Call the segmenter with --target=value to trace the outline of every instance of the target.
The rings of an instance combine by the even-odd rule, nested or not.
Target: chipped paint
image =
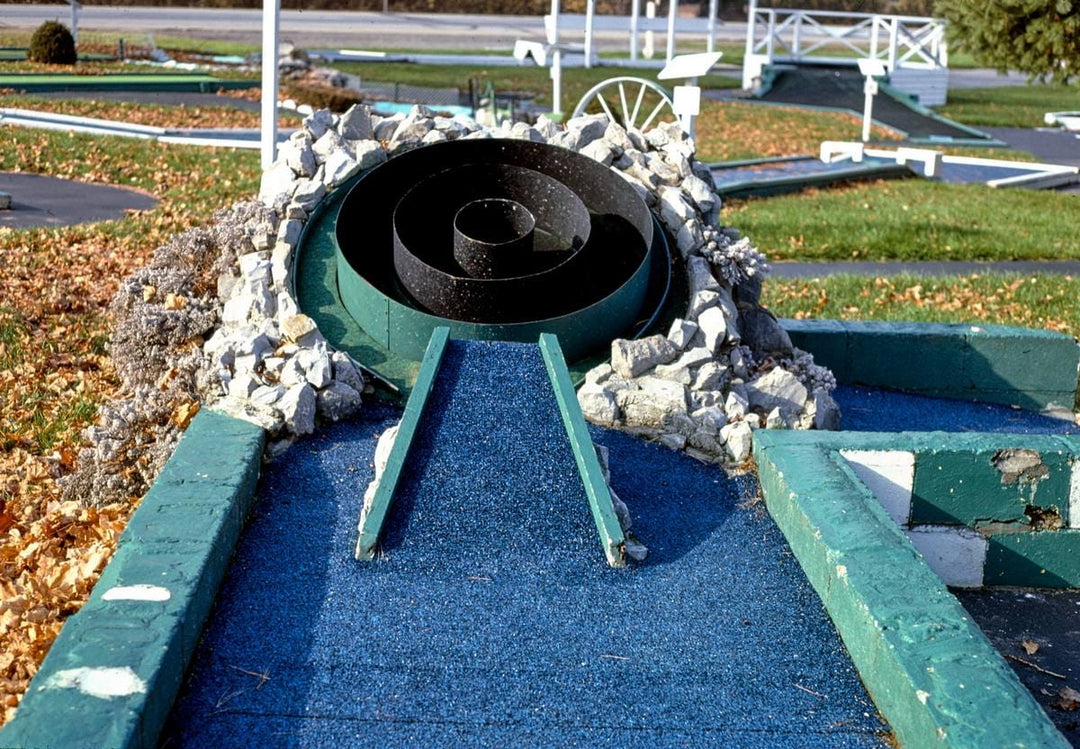
[[[170,591],[164,587],[146,584],[139,584],[128,586],[118,586],[111,588],[103,594],[102,601],[142,601],[161,602],[168,601],[171,596]]]
[[[1010,485],[1018,483],[1036,483],[1046,478],[1049,474],[1049,469],[1043,462],[1039,453],[1035,450],[1023,449],[1003,449],[996,452],[992,460],[995,468],[1000,472],[1002,485]]]
[[[88,668],[84,667],[59,671],[52,675],[40,689],[44,690],[59,689],[75,689],[84,694],[102,699],[110,699],[145,693],[147,684],[129,667],[106,667]]]

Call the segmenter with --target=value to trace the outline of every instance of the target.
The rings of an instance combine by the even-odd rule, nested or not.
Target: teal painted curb
[[[247,89],[258,87],[261,83],[255,79],[221,79],[203,75],[171,74],[121,74],[90,76],[54,74],[10,74],[0,76],[0,88],[8,88],[29,93],[68,91],[157,91],[210,93],[220,90]]]
[[[836,451],[792,436],[798,433],[763,431],[755,433],[754,452],[766,505],[833,620],[873,700],[903,747],[1065,747],[1069,746],[1019,680],[872,495]]]
[[[420,423],[433,388],[449,338],[449,327],[437,327],[432,334],[422,360],[418,376],[408,400],[385,468],[370,504],[365,503],[358,524],[359,534],[355,553],[358,560],[369,561],[374,559],[379,537]]]
[[[1077,402],[1077,376],[1080,369],[1080,347],[1072,337],[1050,331],[992,325],[881,322],[782,319],[781,323],[796,346],[813,354],[817,362],[832,369],[839,382],[879,387],[931,396],[1003,404],[1056,415],[1071,414]]]
[[[608,485],[604,479],[602,469],[583,414],[578,403],[576,393],[557,337],[549,332],[540,336],[539,345],[575,459],[582,480],[605,555],[610,566],[621,567],[626,565],[625,538],[616,514]]]
[[[233,551],[255,493],[266,436],[258,426],[211,411],[198,413],[145,498],[132,516],[114,554],[83,608],[66,622],[25,695],[14,719],[0,731],[0,747],[155,747]]]

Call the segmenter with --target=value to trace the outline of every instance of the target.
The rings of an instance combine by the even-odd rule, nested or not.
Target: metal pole
[[[593,44],[593,24],[595,8],[595,0],[587,0],[586,8],[584,52],[585,56],[585,68],[592,68]]]
[[[279,76],[278,65],[280,0],[263,0],[262,56],[261,125],[261,165],[264,170],[269,168],[276,159],[277,127],[277,109]]]
[[[632,0],[631,7],[630,34],[630,56],[631,60],[638,60],[638,33],[640,10],[640,0]]]
[[[675,25],[677,14],[678,4],[678,0],[670,0],[668,20],[666,60],[669,63],[674,56],[675,46]]]
[[[80,6],[77,0],[71,0],[71,29],[74,43],[78,46],[78,13]]]
[[[550,71],[553,87],[552,115],[561,116],[563,113],[561,106],[561,51],[557,46],[552,53],[551,73]]]
[[[711,53],[715,51],[715,33],[718,7],[718,0],[710,0],[709,5],[708,33],[707,48],[707,52]]]

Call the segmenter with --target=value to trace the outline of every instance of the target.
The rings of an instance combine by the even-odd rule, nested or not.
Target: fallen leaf
[[[1053,707],[1066,712],[1073,712],[1080,708],[1080,692],[1069,687],[1063,687],[1057,691],[1058,699],[1051,703]]]
[[[1033,641],[1025,639],[1021,642],[1021,646],[1028,655],[1034,655],[1039,649],[1039,644]]]

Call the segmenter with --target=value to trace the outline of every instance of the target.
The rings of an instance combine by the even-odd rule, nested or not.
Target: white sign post
[[[694,120],[700,110],[701,89],[697,84],[698,77],[705,75],[722,58],[723,52],[704,53],[681,55],[673,58],[657,76],[659,80],[683,80],[685,85],[675,87],[673,91],[673,108],[683,130],[692,138],[694,137]]]
[[[272,165],[276,157],[277,127],[277,112],[279,77],[278,64],[280,0],[264,0],[263,5],[262,51],[261,128],[261,166],[265,171]]]
[[[869,58],[858,59],[859,70],[866,78],[864,89],[865,98],[862,131],[862,142],[869,142],[871,133],[873,101],[880,87],[876,78],[885,75],[886,71],[885,64],[880,60]]]

